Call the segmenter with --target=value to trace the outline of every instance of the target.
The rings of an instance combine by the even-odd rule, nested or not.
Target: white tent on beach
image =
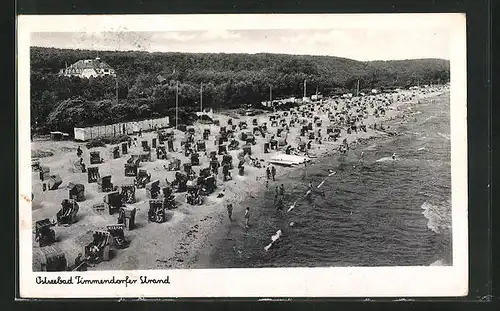
[[[156,129],[168,128],[170,124],[169,117],[162,117],[164,118],[153,119],[138,121],[119,123],[108,125],[90,127],[82,128],[74,128],[74,139],[80,141],[87,141],[91,139],[101,138],[106,137],[111,137],[119,135],[129,135],[141,131],[148,131]]]

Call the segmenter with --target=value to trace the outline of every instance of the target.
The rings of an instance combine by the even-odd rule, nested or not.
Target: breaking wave
[[[444,133],[437,132],[438,135],[449,140],[450,140],[450,135],[442,134]]]
[[[436,204],[432,204],[427,201],[423,203],[421,207],[424,211],[421,213],[428,219],[427,227],[431,230],[437,234],[451,234],[451,201],[449,200]]]

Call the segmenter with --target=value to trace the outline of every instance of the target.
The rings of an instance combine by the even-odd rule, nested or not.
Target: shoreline
[[[245,165],[245,176],[239,176],[236,168],[232,171],[233,179],[222,183],[219,172],[217,183],[218,188],[214,193],[205,198],[206,202],[199,206],[192,206],[185,203],[184,193],[176,194],[177,208],[169,211],[170,219],[164,224],[147,223],[147,199],[142,189],[136,191],[137,203],[133,205],[138,211],[136,218],[137,228],[124,234],[131,236],[132,244],[127,248],[119,251],[111,261],[103,262],[88,269],[95,270],[177,269],[213,268],[212,255],[223,239],[225,233],[232,226],[243,221],[244,208],[243,204],[265,190],[265,165],[274,152],[264,154],[262,149],[263,141],[267,141],[267,134],[266,139],[257,136],[257,145],[252,147],[252,156],[262,160],[262,168]],[[62,228],[58,234],[62,236],[61,246],[66,253],[69,265],[88,239],[89,232],[97,226],[109,223],[113,218],[103,215],[97,215],[90,210],[92,203],[99,202],[103,194],[94,190],[95,184],[91,184],[86,192],[86,201],[79,203],[83,221],[79,221],[67,229]],[[337,147],[342,144],[342,139],[347,138],[350,148],[354,150],[363,144],[378,137],[384,136],[383,132],[367,128],[367,132],[359,132],[346,135],[344,128],[341,138],[336,142],[313,143],[310,154],[314,156],[308,166],[324,157],[338,154]],[[66,146],[53,145],[64,151],[59,154],[53,149],[55,155],[50,157],[52,167],[58,169],[57,173],[62,173],[63,181],[71,180],[83,182],[87,176],[74,176],[67,173],[68,156],[82,143],[67,142]],[[412,114],[411,106],[421,99],[442,94],[442,90],[437,93],[423,94],[407,102],[393,102],[394,109],[388,109],[384,117],[377,118],[374,122],[385,124],[393,120],[398,120]],[[58,208],[59,203],[44,201],[49,194],[40,192],[34,180],[34,189],[35,197],[42,196],[40,207],[32,210],[38,219],[54,215]],[[162,170],[163,160],[145,163],[143,167],[153,174],[152,180],[159,179],[163,186],[165,177],[172,181],[174,173]],[[115,164],[123,176],[124,157],[112,161],[109,167],[103,165],[101,176],[108,174],[113,175],[113,183],[118,185],[128,179],[119,176]],[[271,189],[287,174],[303,167],[283,167],[277,166],[277,181],[268,183]],[[260,123],[264,121],[270,123],[267,119],[271,112],[257,116],[233,118],[236,123],[245,119],[251,129],[251,118],[258,118]],[[211,124],[212,134],[206,143],[208,152],[214,149],[213,138],[218,131],[215,126]],[[233,223],[228,220],[226,206],[229,202],[233,204]],[[110,146],[91,149],[101,151],[101,156],[110,150]],[[216,114],[222,124],[227,124],[228,116]],[[205,156],[200,156],[200,167],[205,167],[208,162]],[[233,164],[237,163],[237,150],[228,152],[233,156]],[[251,222],[258,221],[258,212],[253,212]],[[154,133],[144,133],[144,139],[154,137]],[[175,152],[174,156],[185,162],[185,157]],[[204,125],[194,124],[198,134]],[[216,197],[223,189],[226,193],[222,199]],[[178,142],[183,132],[175,131]],[[291,127],[290,131],[297,134],[298,127]],[[37,151],[50,149],[50,141],[47,146]],[[57,191],[55,200],[63,197]],[[73,233],[73,227],[79,232]],[[38,248],[33,243],[34,251]],[[295,140],[288,143],[297,144]]]
[[[225,233],[229,231],[234,224],[227,217],[224,210],[219,216],[218,229],[214,230],[199,243],[205,246],[195,251],[194,253],[187,261],[189,269],[201,269],[220,268],[215,266],[214,255],[225,241]],[[232,221],[243,221],[244,211],[245,207],[242,203],[246,202],[254,197],[256,193],[267,191],[280,183],[281,178],[297,170],[303,170],[303,166],[297,166],[293,167],[280,167],[277,171],[276,182],[270,181],[268,190],[263,184],[255,183],[251,190],[251,194],[241,198],[237,203],[232,202],[234,207],[233,216],[238,215],[240,219]],[[388,133],[371,129],[368,133],[360,132],[357,134],[354,133],[348,136],[349,148],[353,151],[367,144],[371,141],[389,135]],[[341,155],[337,149],[341,142],[340,140],[335,143],[326,142],[320,149],[315,149],[314,156],[307,165],[312,165],[317,161],[321,161],[322,158]],[[401,110],[393,110],[397,112],[378,120],[385,126],[389,125],[393,127],[399,119],[399,124],[402,124],[400,120],[412,114],[411,109],[405,109]],[[411,107],[416,104],[418,100],[431,98],[439,96],[449,91],[447,91],[421,97],[414,102],[399,103],[398,106]],[[254,223],[259,220],[260,213],[252,212],[252,219]],[[429,265],[444,265],[445,259],[438,259]],[[394,136],[399,136],[399,133]],[[235,213],[236,209],[239,212]]]

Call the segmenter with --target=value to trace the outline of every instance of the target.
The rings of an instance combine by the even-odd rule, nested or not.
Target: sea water
[[[293,170],[275,182],[271,182],[268,189],[245,203],[251,208],[252,216],[249,229],[245,229],[237,220],[227,229],[212,256],[212,266],[232,268],[260,267],[377,266],[405,266],[428,265],[438,262],[444,265],[452,265],[451,232],[451,193],[449,92],[436,97],[423,100],[412,109],[422,112],[409,117],[403,122],[399,119],[389,123],[390,129],[401,134],[393,137],[376,138],[358,146],[343,156],[332,155],[317,159],[305,169],[301,168]],[[274,205],[275,186],[282,184],[286,187],[285,197],[286,205],[283,211],[277,211]],[[278,230],[282,231],[280,238],[266,251],[266,247]],[[310,180],[316,190],[310,196],[304,197]],[[295,207],[289,212],[285,212],[296,201]],[[336,171],[335,175],[328,177],[330,170]],[[392,153],[396,153],[396,160],[391,159]],[[360,162],[361,151],[364,156]],[[316,187],[322,182],[321,188]]]

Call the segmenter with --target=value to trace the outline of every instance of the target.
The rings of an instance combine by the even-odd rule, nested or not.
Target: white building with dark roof
[[[81,78],[100,77],[107,76],[111,76],[116,77],[116,73],[114,69],[108,64],[98,57],[94,59],[90,59],[80,60],[73,64],[59,71],[59,75],[68,76],[77,76]]]

